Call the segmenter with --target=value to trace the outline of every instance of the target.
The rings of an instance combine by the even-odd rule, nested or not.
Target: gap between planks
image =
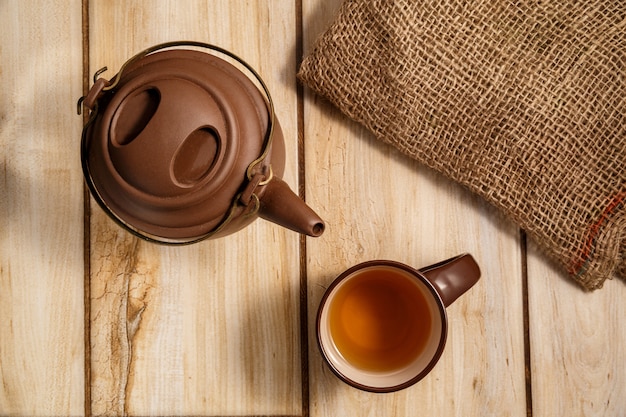
[[[90,284],[91,270],[90,253],[91,255],[90,234],[90,194],[87,186],[83,181],[83,253],[84,275],[83,283],[84,287],[83,291],[84,303],[84,406],[84,412],[86,417],[91,417],[91,322],[91,288]],[[89,64],[89,0],[82,0],[81,4],[82,34],[82,94],[86,95],[89,90],[90,71]],[[83,112],[83,124],[86,123],[89,117],[87,112]]]
[[[532,396],[531,352],[530,339],[530,326],[529,307],[528,284],[528,259],[527,236],[524,230],[520,229],[519,239],[521,254],[522,290],[523,312],[524,340],[525,381],[526,401],[526,413],[527,417],[532,417],[533,413]]]

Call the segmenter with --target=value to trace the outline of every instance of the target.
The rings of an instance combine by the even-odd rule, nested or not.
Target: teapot
[[[78,113],[83,106],[91,111],[83,129],[81,144],[81,161],[86,182],[94,199],[110,217],[130,232],[146,240],[170,244],[187,244],[236,232],[260,217],[310,236],[321,236],[325,223],[289,187],[281,178],[285,168],[285,149],[283,132],[274,112],[274,107],[268,88],[255,70],[239,57],[217,46],[199,42],[186,41],[160,44],[139,53],[127,61],[110,81],[99,77],[106,67],[95,73],[93,85],[87,95],[78,100]],[[254,76],[247,76],[242,69]]]

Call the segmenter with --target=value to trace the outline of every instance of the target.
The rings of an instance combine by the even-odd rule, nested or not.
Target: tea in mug
[[[336,347],[345,360],[361,370],[376,372],[387,372],[403,368],[415,360],[423,351],[431,334],[432,318],[428,303],[416,279],[391,268],[375,267],[361,270],[338,287],[329,308],[330,333]]]

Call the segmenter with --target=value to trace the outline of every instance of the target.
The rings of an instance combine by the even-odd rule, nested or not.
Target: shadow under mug
[[[318,344],[325,360],[335,374],[346,383],[359,389],[372,392],[391,392],[407,388],[422,379],[432,370],[442,354],[447,336],[447,307],[476,283],[480,277],[480,270],[474,258],[468,254],[463,254],[418,270],[398,262],[386,260],[374,260],[355,265],[336,278],[324,294],[318,311],[316,327]]]

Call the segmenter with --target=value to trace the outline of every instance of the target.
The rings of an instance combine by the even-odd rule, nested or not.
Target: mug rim
[[[422,380],[425,376],[429,374],[438,362],[443,353],[447,339],[448,327],[448,323],[447,310],[439,294],[432,283],[418,270],[403,263],[397,261],[382,259],[377,259],[359,263],[349,268],[344,271],[334,279],[324,293],[319,305],[316,320],[316,338],[318,346],[324,360],[334,374],[341,380],[349,385],[361,390],[376,393],[386,393],[398,391],[409,387]],[[385,266],[400,269],[410,274],[422,282],[434,297],[441,317],[441,334],[437,348],[426,366],[416,375],[406,381],[399,384],[387,387],[377,387],[361,383],[350,378],[340,371],[330,359],[322,342],[321,337],[321,321],[323,311],[331,294],[339,284],[357,271],[372,267],[380,267]]]

